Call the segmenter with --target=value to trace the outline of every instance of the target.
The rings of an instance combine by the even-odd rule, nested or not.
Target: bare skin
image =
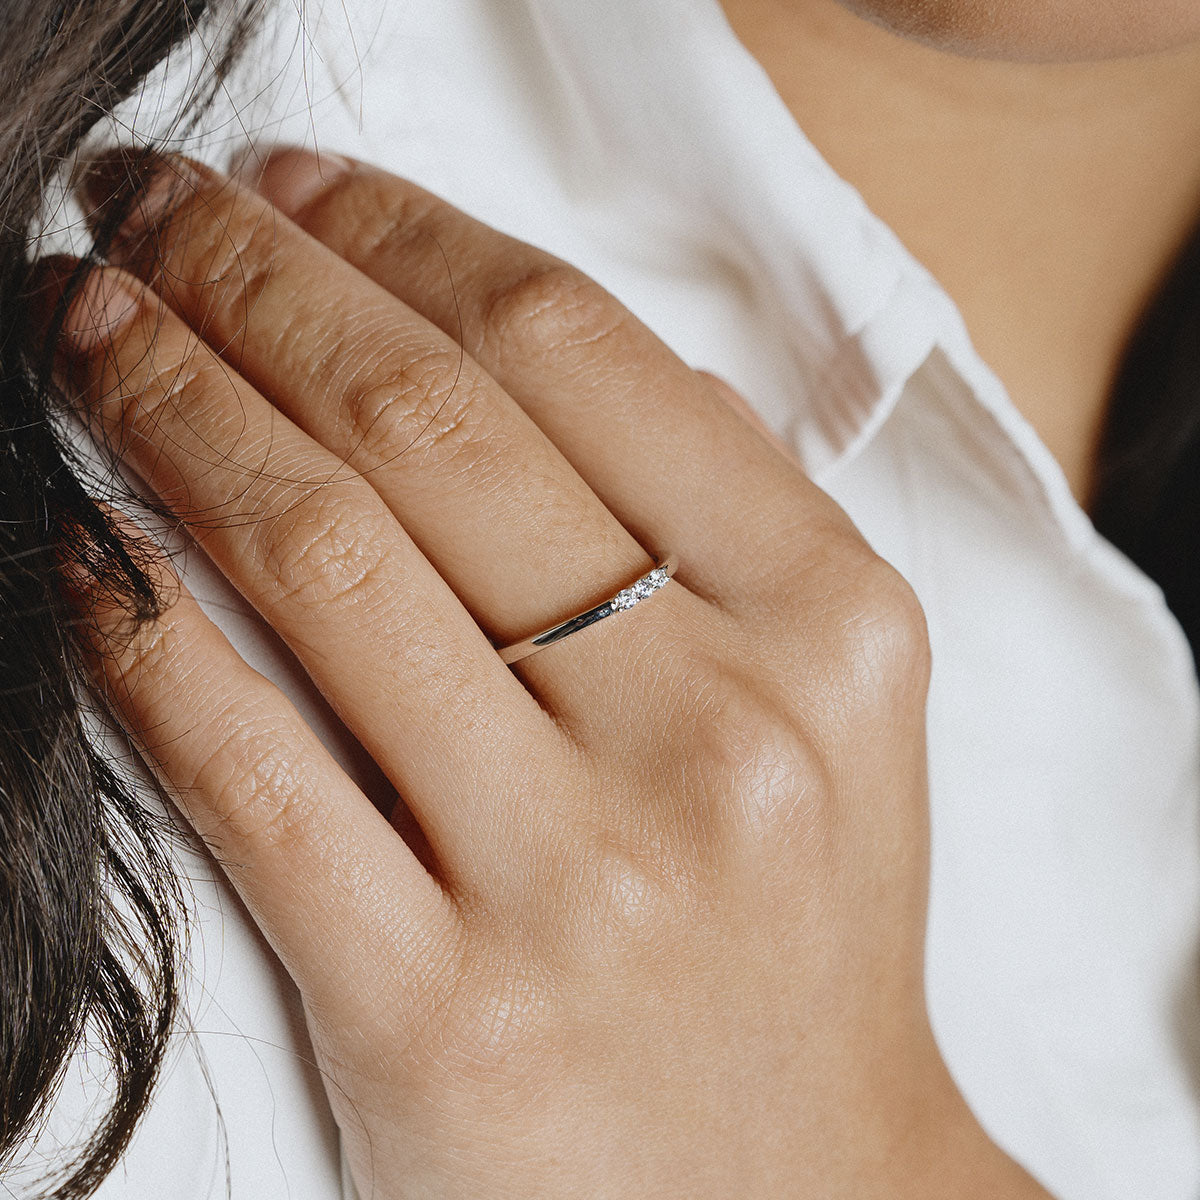
[[[70,311],[58,369],[96,425],[287,643],[401,796],[390,823],[340,770],[285,697],[246,664],[187,595],[131,637],[126,618],[93,596],[95,670],[149,764],[211,847],[296,983],[363,1198],[613,1197],[905,1200],[1037,1200],[1047,1194],[985,1135],[954,1085],[929,1028],[922,977],[929,839],[924,723],[930,654],[922,615],[910,590],[798,467],[596,284],[550,256],[497,234],[402,180],[349,161],[323,180],[310,154],[274,154],[255,190],[177,162],[157,176],[182,202],[167,213],[161,185],[123,236]],[[648,548],[679,553],[679,574],[640,606],[507,667],[493,650],[599,601],[597,580],[631,581],[651,568]],[[104,206],[104,171],[91,175],[90,201]],[[458,296],[447,296],[443,252],[453,265]]]
[[[960,308],[976,345],[1061,464],[1074,493],[1087,506],[1096,443],[1113,377],[1136,319],[1181,247],[1200,207],[1200,7],[1148,2],[1120,6],[1139,22],[1116,21],[1099,42],[1106,6],[1088,6],[1094,21],[1075,24],[1071,4],[929,5],[917,0],[861,0],[855,13],[835,0],[724,0],[732,26],[771,76],[780,94],[815,145],[940,281]],[[1007,36],[979,23],[980,9],[1003,15]],[[1169,47],[1154,54],[1133,54],[1148,44]],[[936,7],[941,25],[919,20]],[[1099,51],[1122,56],[1091,59]]]
[[[915,37],[941,49],[983,57],[1033,61],[1071,61],[1132,56],[1174,48],[1200,37],[1200,8],[1191,0],[948,0],[840,0],[848,8],[908,37]],[[790,0],[794,6],[807,0]]]

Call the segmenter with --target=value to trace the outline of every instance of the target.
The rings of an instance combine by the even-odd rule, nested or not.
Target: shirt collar
[[[973,347],[960,314],[946,293],[847,181],[838,176],[800,129],[761,67],[731,31],[717,0],[610,0],[604,5],[579,4],[577,0],[529,0],[549,51],[571,91],[580,149],[594,164],[609,164],[607,147],[621,146],[621,173],[637,172],[649,203],[685,208],[723,226],[787,318],[795,356],[808,384],[794,430],[811,473],[820,481],[839,471],[880,429],[918,369],[929,373],[925,383],[941,392],[1003,487],[1026,512],[1079,549],[1096,541],[1095,529],[1072,495],[1060,467]]]

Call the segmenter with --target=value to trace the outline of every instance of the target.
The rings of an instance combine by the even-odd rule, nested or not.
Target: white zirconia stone
[[[652,571],[648,577],[651,581],[654,587],[660,587],[667,582],[668,576],[667,571],[665,567],[660,567]]]
[[[630,608],[636,603],[639,598],[631,589],[624,589],[616,596],[611,603],[614,610],[620,611]]]
[[[648,576],[637,581],[632,585],[632,589],[639,599],[645,598],[651,594],[656,590],[656,586],[650,580]]]

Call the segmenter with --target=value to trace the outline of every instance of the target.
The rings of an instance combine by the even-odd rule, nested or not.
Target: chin
[[[1172,51],[1200,41],[1200,4],[1195,0],[839,0],[847,8],[903,36],[945,51],[975,57],[1032,61],[1079,61],[1131,57]]]

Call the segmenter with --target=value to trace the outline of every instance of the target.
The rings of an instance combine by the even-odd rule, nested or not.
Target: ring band
[[[615,595],[599,604],[546,630],[503,648],[496,648],[504,664],[511,664],[588,627],[605,618],[629,609],[661,589],[674,573],[678,564],[676,556],[671,555],[660,562],[655,568]]]

